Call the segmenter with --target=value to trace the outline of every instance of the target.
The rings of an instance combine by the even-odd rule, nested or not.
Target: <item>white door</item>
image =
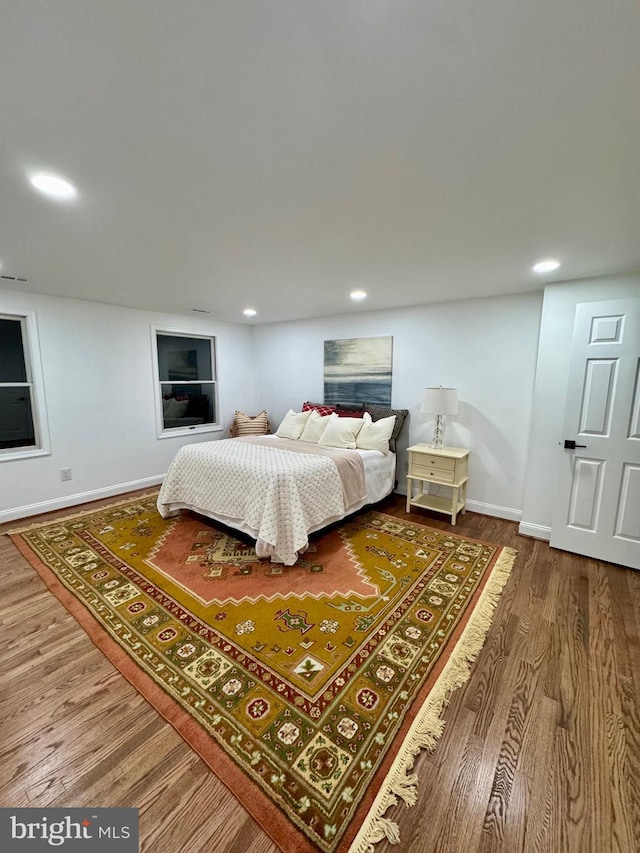
[[[640,299],[578,304],[576,310],[564,424],[564,444],[575,442],[575,449],[563,449],[553,512],[550,544],[555,547],[640,570]]]

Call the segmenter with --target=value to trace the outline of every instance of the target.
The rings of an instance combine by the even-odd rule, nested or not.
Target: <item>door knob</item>
[[[564,449],[569,449],[584,448],[588,447],[586,445],[576,444],[575,440],[566,440],[565,438],[564,443]]]

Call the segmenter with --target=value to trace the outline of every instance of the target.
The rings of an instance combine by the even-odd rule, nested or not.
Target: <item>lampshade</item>
[[[425,389],[420,411],[425,414],[440,415],[453,415],[458,413],[458,408],[457,389],[453,388],[445,388],[441,386]]]

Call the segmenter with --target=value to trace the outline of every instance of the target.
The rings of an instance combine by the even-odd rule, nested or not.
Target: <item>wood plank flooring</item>
[[[400,849],[417,853],[579,853],[637,853],[640,849],[640,573],[552,549],[545,543],[517,535],[517,524],[469,512],[459,519],[454,532],[516,548],[519,553],[514,573],[504,592],[487,641],[467,685],[453,694],[445,714],[446,728],[434,751],[418,757],[419,801],[411,810],[398,805],[391,816],[401,824],[401,848],[382,842],[377,853]],[[80,627],[51,594],[6,536],[0,536],[0,806],[134,806],[140,809],[141,851],[164,853],[274,853],[277,848],[202,761],[96,649]],[[380,508],[389,513],[440,528],[448,527],[446,521],[427,512],[405,514],[403,497],[391,496]],[[38,521],[71,513],[67,510],[39,517]],[[0,525],[0,533],[20,524]]]

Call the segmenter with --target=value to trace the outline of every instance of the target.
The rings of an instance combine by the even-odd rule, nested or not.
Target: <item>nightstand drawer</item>
[[[436,454],[422,453],[412,453],[411,458],[414,465],[420,465],[427,468],[432,467],[454,470],[456,465],[456,459]]]
[[[416,454],[412,456],[414,467],[418,465],[422,466],[425,468],[436,468],[454,470],[456,465],[456,460],[442,456],[425,454]]]
[[[455,470],[455,463],[451,466],[443,467],[436,467],[430,464],[427,459],[427,464],[424,464],[425,460],[421,459],[420,461],[414,461],[410,472],[413,476],[442,481],[443,482],[454,482]],[[439,462],[447,463],[450,460],[438,459]]]

